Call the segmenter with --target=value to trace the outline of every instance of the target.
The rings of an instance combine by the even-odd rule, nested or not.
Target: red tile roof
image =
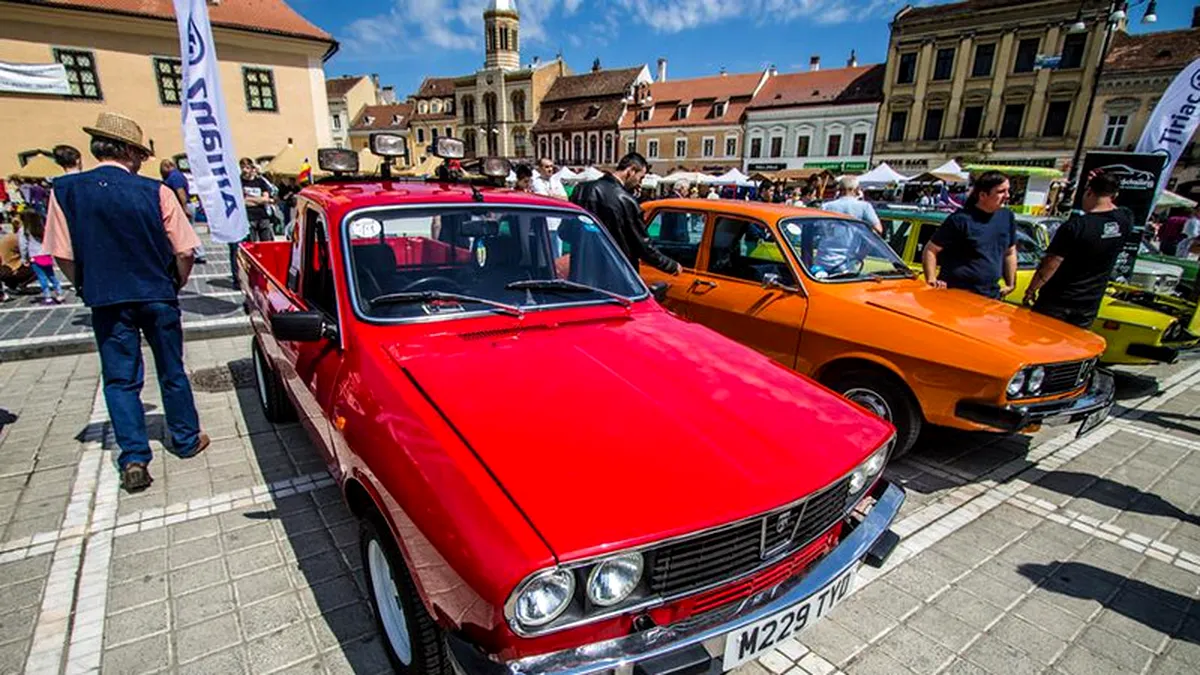
[[[1050,0],[965,0],[965,1],[908,8],[904,16],[899,19],[899,23],[911,20],[926,20],[943,18],[983,11],[1012,8],[1038,4],[1050,4]],[[1094,10],[1107,7],[1109,0],[1083,0],[1085,10]],[[1078,7],[1079,3],[1074,1],[1073,6]]]
[[[540,109],[540,116],[532,131],[538,133],[609,129],[615,129],[624,110],[621,94],[583,99],[567,100],[548,103],[544,101]]]
[[[218,4],[208,4],[211,23],[216,26],[313,39],[333,44],[337,44],[331,35],[306,20],[283,0],[227,0]],[[172,0],[29,0],[29,4],[33,4],[145,17],[175,21],[175,14]]]
[[[783,74],[770,78],[755,97],[749,106],[750,110],[821,104],[881,101],[884,68],[883,64]]]
[[[422,83],[418,91],[413,97],[419,98],[442,97],[453,96],[455,88],[455,83],[456,77],[427,77]]]
[[[651,85],[650,91],[655,103],[698,101],[706,99],[726,100],[738,96],[751,97],[763,76],[762,72],[742,74],[722,75],[657,82]]]
[[[1185,29],[1133,35],[1122,32],[1115,33],[1105,65],[1105,73],[1132,71],[1167,70],[1180,70],[1195,59],[1200,58],[1200,28]]]
[[[349,91],[367,76],[346,76],[348,77],[330,78],[326,80],[327,99],[340,99],[346,96]]]
[[[361,112],[351,125],[351,131],[371,131],[394,130],[406,128],[412,115],[413,105],[406,103],[365,106]]]
[[[623,69],[594,71],[582,74],[559,77],[554,83],[543,99],[543,103],[562,101],[580,98],[590,98],[608,96],[624,96],[629,90],[644,67],[636,67]]]
[[[762,77],[762,73],[724,75],[667,81],[651,84],[650,91],[654,105],[651,119],[637,123],[639,128],[703,126],[738,124]],[[622,122],[622,128],[634,128],[634,117],[631,113]],[[685,118],[678,115],[678,108],[682,105],[690,105]],[[724,114],[719,117],[715,114],[720,103],[725,103]]]

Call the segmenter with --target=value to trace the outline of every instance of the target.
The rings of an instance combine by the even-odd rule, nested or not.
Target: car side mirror
[[[796,292],[798,289],[783,283],[779,274],[775,273],[767,273],[763,275],[762,288],[767,289],[777,289],[790,292]]]
[[[666,300],[669,287],[668,283],[660,281],[650,284],[649,288],[652,295],[658,302],[662,303]]]
[[[317,310],[307,312],[291,312],[272,315],[270,319],[272,333],[278,340],[300,342],[316,342],[325,339],[336,339],[338,333],[336,327],[326,322],[322,313]]]

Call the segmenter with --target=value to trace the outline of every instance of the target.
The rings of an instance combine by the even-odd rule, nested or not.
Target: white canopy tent
[[[966,182],[969,178],[969,174],[954,160],[952,159],[937,168],[933,169],[930,173],[941,175],[952,176],[959,178],[962,182]]]
[[[564,167],[554,174],[561,182],[571,182],[579,180],[579,175],[567,168],[568,167]]]
[[[706,174],[696,172],[682,171],[676,171],[661,179],[662,183],[673,184],[678,182],[685,181],[691,184],[699,184],[706,183],[710,177]]]
[[[656,189],[662,180],[662,176],[652,173],[647,173],[642,180],[641,187],[647,189]]]
[[[599,179],[604,175],[603,172],[593,166],[589,166],[577,174],[577,181],[587,181]]]
[[[908,178],[892,169],[885,161],[872,170],[857,177],[860,186],[878,186],[905,182]]]
[[[755,186],[754,182],[749,179],[751,178],[736,168],[733,168],[723,174],[715,177],[706,177],[702,182],[713,185],[736,185],[740,187],[750,187]]]

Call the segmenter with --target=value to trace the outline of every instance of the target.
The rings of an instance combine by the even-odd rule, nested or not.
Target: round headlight
[[[634,590],[641,579],[643,568],[643,558],[638,552],[604,560],[595,566],[589,574],[587,585],[587,594],[590,601],[597,606],[606,607],[617,604],[626,599]]]
[[[856,494],[862,490],[866,483],[867,476],[862,464],[851,472],[849,479],[849,491],[851,495]]]
[[[1010,397],[1014,397],[1020,395],[1024,387],[1026,378],[1026,374],[1024,368],[1015,374],[1010,381],[1007,387],[1007,392]]]
[[[1027,379],[1026,390],[1031,394],[1036,394],[1040,392],[1045,378],[1045,369],[1040,366],[1036,366],[1030,373]]]
[[[862,465],[862,469],[867,477],[872,477],[881,472],[885,465],[890,444],[887,444],[872,454]]]
[[[562,614],[570,604],[574,591],[574,574],[565,570],[547,570],[529,580],[520,591],[514,605],[514,617],[524,627],[537,627],[547,624]]]

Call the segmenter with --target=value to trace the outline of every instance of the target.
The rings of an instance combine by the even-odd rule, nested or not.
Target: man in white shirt
[[[839,182],[839,198],[823,203],[821,207],[824,210],[848,215],[863,221],[871,227],[879,234],[883,235],[883,229],[880,219],[871,205],[862,199],[862,192],[859,186],[857,176],[843,176]]]
[[[707,199],[713,200],[720,199],[720,195],[716,187],[709,187],[708,190]]]
[[[1191,250],[1193,245],[1200,237],[1200,208],[1197,208],[1184,224],[1182,232],[1184,239],[1177,245],[1176,256],[1185,259],[1189,259]]]
[[[535,194],[567,200],[568,195],[560,179],[555,176],[555,165],[551,159],[544,157],[538,160],[535,174],[532,183],[532,190]]]

